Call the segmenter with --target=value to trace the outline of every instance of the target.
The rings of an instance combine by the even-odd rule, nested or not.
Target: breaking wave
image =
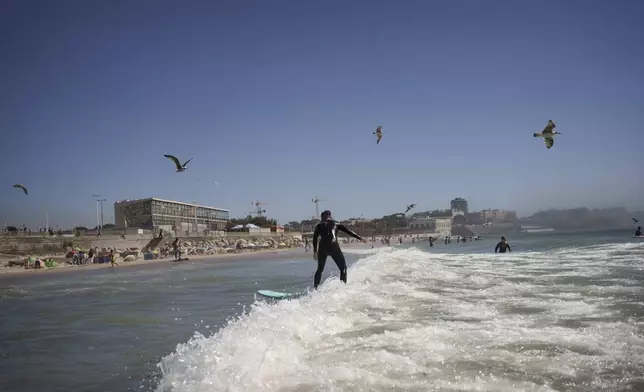
[[[156,388],[160,391],[397,391],[624,391],[644,387],[644,324],[642,314],[644,307],[644,246],[640,243],[571,248],[556,251],[501,254],[431,254],[414,248],[401,250],[392,248],[364,250],[365,257],[349,268],[349,283],[345,286],[335,278],[328,279],[318,290],[298,299],[273,303],[258,301],[246,312],[209,337],[198,334],[160,362],[161,377]]]

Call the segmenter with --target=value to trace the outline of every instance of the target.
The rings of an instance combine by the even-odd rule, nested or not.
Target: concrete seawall
[[[70,244],[86,249],[90,247],[92,242],[90,238],[76,237],[44,237],[36,236],[8,237],[4,236],[0,238],[0,254],[13,255],[35,255],[58,254],[63,253]]]

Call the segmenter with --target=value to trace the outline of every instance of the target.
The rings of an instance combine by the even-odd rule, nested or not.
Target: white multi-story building
[[[229,218],[229,210],[188,203],[155,198],[144,198],[146,199],[125,200],[115,201],[114,206],[116,227],[120,228],[133,227],[154,230],[161,228],[167,231],[189,231],[216,230],[223,230]]]
[[[483,210],[479,213],[481,213],[481,217],[484,222],[505,221],[516,221],[517,216],[515,211],[502,210],[494,209],[489,209],[487,210]]]
[[[419,218],[414,218],[409,221],[408,226],[409,229],[418,230],[425,230],[428,232],[438,233],[448,235],[451,233],[452,223],[452,218],[447,217],[443,218],[439,218],[417,217]]]
[[[451,235],[452,223],[452,218],[434,218],[436,227],[435,231],[441,234],[450,235]]]
[[[417,230],[421,229],[429,231],[434,231],[436,227],[436,223],[434,218],[420,217],[416,218],[411,218],[408,223],[408,228]]]

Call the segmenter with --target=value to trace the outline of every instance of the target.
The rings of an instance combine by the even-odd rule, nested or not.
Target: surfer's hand
[[[313,252],[313,259],[317,261],[317,252],[315,252],[317,251]]]

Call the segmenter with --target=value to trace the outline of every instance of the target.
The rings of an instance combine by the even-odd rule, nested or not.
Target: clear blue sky
[[[94,192],[110,201],[154,196],[228,208],[235,217],[252,210],[251,200],[267,201],[268,215],[283,221],[306,218],[316,212],[311,198],[316,195],[330,200],[322,205],[340,219],[361,215],[376,216],[399,211],[411,202],[422,208],[447,208],[452,197],[467,197],[471,209],[508,208],[525,215],[542,208],[625,206],[630,209],[644,208],[644,2],[632,1],[323,1],[45,1],[5,0],[0,7],[0,125],[4,168],[0,174],[0,219],[12,224],[39,225],[47,208],[54,225],[95,224]],[[531,135],[540,129],[552,118],[562,133],[551,151]],[[165,153],[194,158],[187,172],[176,174]],[[377,146],[372,132],[381,123],[385,137]],[[31,190],[28,197],[10,186],[22,182]],[[107,204],[106,222],[114,210]]]

